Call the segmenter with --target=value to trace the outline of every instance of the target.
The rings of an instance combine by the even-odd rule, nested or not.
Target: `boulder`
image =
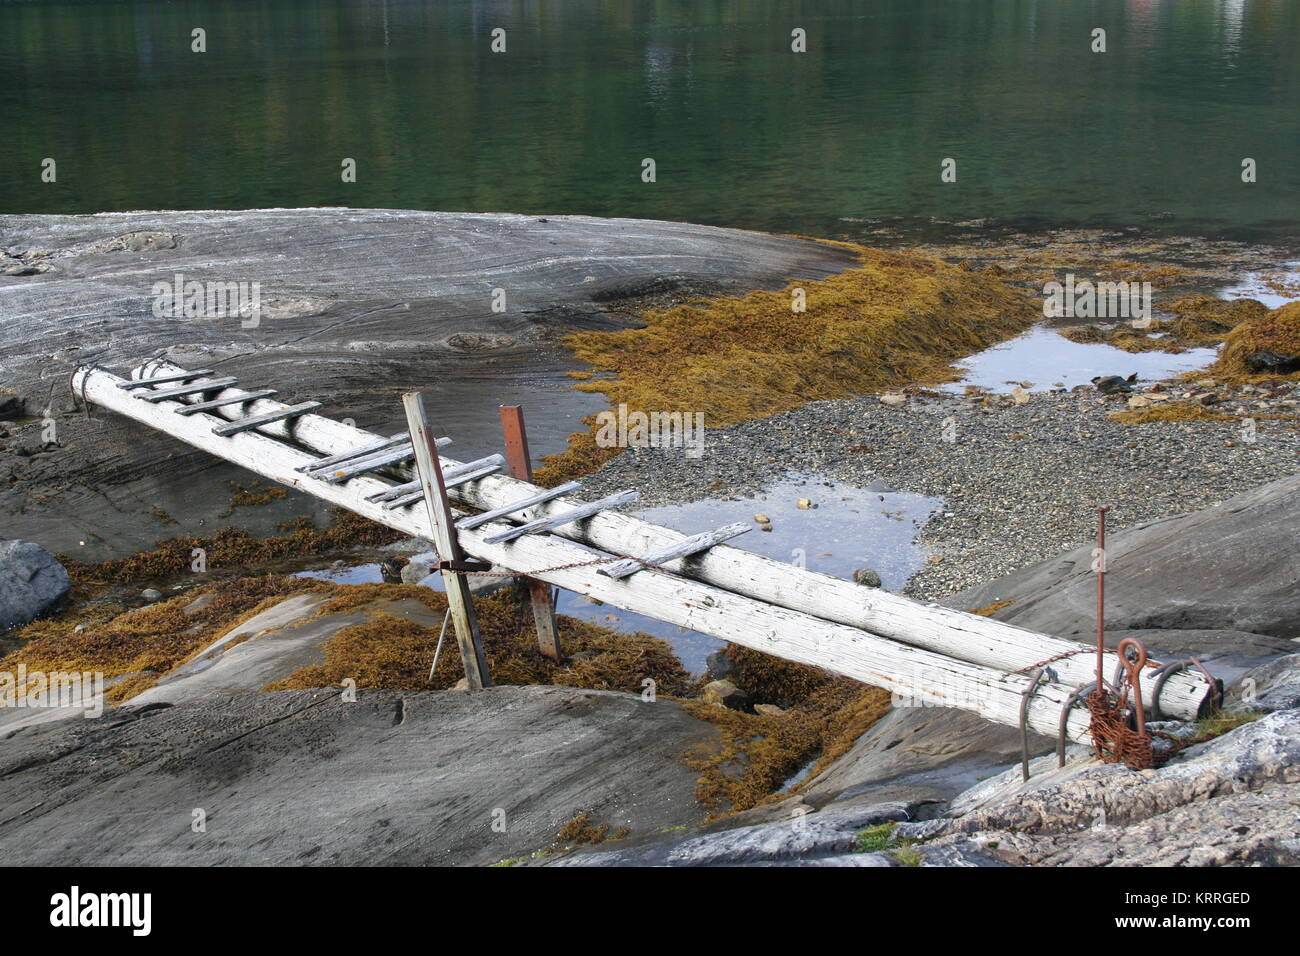
[[[34,543],[22,541],[0,541],[0,631],[20,626],[34,620],[62,600],[70,590],[71,582],[65,569],[48,551]]]

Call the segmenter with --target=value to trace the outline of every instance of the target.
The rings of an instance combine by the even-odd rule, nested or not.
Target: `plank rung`
[[[415,450],[409,441],[390,450],[347,462],[335,468],[313,473],[312,477],[334,484],[342,483],[360,475],[398,464],[415,457]],[[438,448],[452,443],[452,439],[445,437],[436,439]]]
[[[173,410],[179,415],[186,416],[231,405],[240,404],[275,396],[278,392],[273,389],[265,389],[259,391],[242,394],[238,396],[218,399],[179,407]]]
[[[598,572],[616,579],[625,578],[645,568],[647,564],[658,566],[670,561],[690,556],[712,548],[718,544],[752,530],[752,526],[747,523],[734,523],[714,530],[689,537],[678,542],[650,552],[635,559],[630,558],[623,561],[612,563]]]
[[[226,425],[214,427],[212,430],[214,434],[224,437],[229,437],[236,434],[265,425],[298,417],[322,406],[320,402],[309,401],[277,411],[238,420]]]
[[[470,530],[488,522],[555,499],[573,491],[579,490],[581,486],[580,482],[570,481],[556,487],[487,512],[465,518],[457,523],[457,527],[464,530]]]
[[[233,377],[210,379],[201,383],[189,384],[173,388],[137,393],[135,397],[151,402],[157,402],[192,394],[200,394],[205,392],[221,390],[237,384],[237,379]]]
[[[504,461],[485,465],[472,470],[454,469],[455,474],[450,470],[444,476],[444,488],[449,489],[483,478],[498,472],[504,467]],[[385,510],[393,510],[397,508],[405,507],[423,500],[423,489],[404,494],[389,501],[383,505]]]
[[[308,473],[324,470],[331,466],[369,456],[409,441],[409,436],[404,431],[381,441],[362,446],[342,453],[327,457],[321,458],[295,469],[299,472]]]
[[[521,525],[485,538],[485,543],[492,544],[507,542],[528,534],[542,533],[563,525],[590,517],[596,513],[636,500],[640,494],[634,490],[626,490],[596,501],[582,505],[565,512]]]
[[[139,388],[152,387],[156,385],[185,381],[214,374],[212,369],[201,369],[143,379],[128,380],[117,384],[118,389],[129,390]]]
[[[444,483],[449,482],[469,472],[478,470],[489,465],[504,466],[504,459],[499,453],[476,460],[458,465],[443,471]],[[365,500],[372,502],[378,502],[387,501],[404,496],[421,489],[421,483],[419,479],[390,487],[377,493],[367,496]]]

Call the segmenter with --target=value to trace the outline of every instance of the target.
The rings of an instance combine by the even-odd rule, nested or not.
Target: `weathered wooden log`
[[[458,533],[459,544],[469,554],[618,607],[801,663],[817,666],[894,692],[900,705],[959,707],[1007,725],[1017,726],[1024,692],[1032,686],[1030,678],[963,661],[891,640],[852,626],[832,622],[675,575],[643,572],[618,581],[600,573],[591,550],[553,534],[525,535],[509,543],[487,544],[486,537],[511,525],[498,521]],[[387,486],[379,479],[363,475],[343,486],[307,477],[297,470],[314,456],[252,429],[224,438],[213,434],[211,417],[178,415],[166,404],[135,401],[116,386],[123,380],[103,371],[78,370],[73,385],[85,398],[272,480],[342,506],[372,520],[409,534],[429,538],[434,533],[426,510],[388,511],[365,498]],[[1036,687],[1025,710],[1028,727],[1053,736],[1072,688],[1046,681]],[[1088,742],[1087,714],[1076,708],[1066,718],[1066,734],[1071,740]],[[318,415],[311,422],[298,420],[294,433],[301,439],[306,431],[331,432]],[[338,451],[374,438],[335,431]]]
[[[1000,621],[906,598],[881,589],[866,588],[820,572],[799,568],[729,545],[718,545],[681,567],[678,574],[769,603],[857,628],[950,657],[1009,672],[1027,671],[1047,659],[1061,683],[1075,688],[1095,679],[1095,656],[1086,645],[1043,634]],[[619,512],[602,512],[581,523],[560,526],[551,532],[614,554],[641,554],[679,543],[690,536]],[[335,454],[382,437],[322,416],[308,414],[299,418],[292,437],[321,454]],[[536,486],[499,474],[450,491],[452,500],[472,508],[491,511],[540,492]],[[1165,715],[1195,718],[1209,688],[1199,676],[1183,672],[1170,677],[1162,688],[1160,704]],[[513,516],[524,522],[571,509],[582,502],[560,496]],[[134,371],[136,376],[179,374],[184,370],[168,362],[152,362]],[[256,401],[247,412],[268,411],[288,407],[277,401]],[[1106,675],[1114,674],[1119,659],[1109,651],[1105,658]],[[227,418],[239,418],[238,405],[214,413]],[[289,432],[274,424],[261,430],[285,438]],[[458,463],[444,456],[447,467]]]

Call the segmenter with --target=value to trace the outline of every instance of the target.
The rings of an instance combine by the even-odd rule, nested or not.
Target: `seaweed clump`
[[[1262,315],[1246,320],[1228,334],[1220,357],[1208,370],[1211,375],[1222,381],[1236,383],[1248,383],[1279,379],[1290,380],[1300,379],[1300,368],[1290,372],[1271,371],[1263,368],[1256,357],[1265,352],[1300,363],[1300,301],[1295,301]]]
[[[721,297],[643,313],[644,326],[615,332],[589,331],[568,335],[564,343],[603,376],[574,386],[580,390],[603,393],[612,404],[645,411],[702,413],[707,427],[714,428],[784,412],[812,400],[842,398],[895,386],[950,381],[957,376],[950,363],[1025,330],[1040,313],[1028,296],[994,276],[974,273],[928,256],[844,244],[857,253],[860,265],[820,280],[796,280],[778,291],[757,290],[742,297]],[[567,452],[548,457],[536,480],[549,485],[594,470],[622,449],[598,446],[596,415],[584,420],[592,430],[571,436]],[[794,309],[802,293],[805,311]]]
[[[474,600],[480,633],[494,684],[524,685],[539,684],[642,693],[646,678],[653,680],[656,693],[669,696],[685,694],[692,688],[691,678],[666,642],[643,633],[625,634],[562,615],[558,619],[566,660],[558,664],[540,652],[530,608],[510,590]],[[338,686],[346,677],[356,681],[356,687],[401,690],[433,690],[454,687],[464,674],[450,626],[432,680],[429,671],[441,628],[381,610],[369,620],[340,629],[323,644],[324,663],[303,668],[265,687],[264,691]],[[341,612],[386,598],[414,598],[434,612],[432,619],[440,622],[446,609],[446,596],[429,588],[407,585],[373,584],[341,587],[337,597],[321,606],[319,615]]]
[[[799,664],[730,644],[724,653],[734,666],[734,682],[744,687],[756,704],[770,703],[784,708],[783,713],[745,713],[695,701],[684,704],[688,712],[719,727],[722,742],[715,752],[687,756],[688,765],[700,772],[695,796],[714,818],[739,811],[798,792],[799,784],[782,790],[791,776],[803,771],[803,780],[810,780],[841,755],[889,709],[889,693],[806,665]]]
[[[24,643],[0,660],[0,671],[14,672],[21,663],[29,671],[100,672],[105,679],[123,678],[106,691],[108,702],[117,704],[152,686],[162,676],[216,640],[222,634],[292,594],[328,586],[305,578],[243,578],[214,588],[190,592],[134,611],[116,607],[95,607],[102,619],[88,624],[83,619],[89,609],[83,605],[68,608],[56,616],[33,622],[18,630],[14,636]]]

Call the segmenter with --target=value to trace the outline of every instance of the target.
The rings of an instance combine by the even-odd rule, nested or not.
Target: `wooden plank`
[[[245,431],[257,428],[262,425],[294,418],[321,406],[320,402],[310,401],[280,410],[261,414],[239,419],[227,425],[217,426],[212,429],[213,433],[219,436],[226,437]]]
[[[598,573],[590,550],[555,534],[526,536],[506,545],[488,544],[485,528],[458,532],[458,542],[473,555],[626,610],[802,663],[807,663],[883,688],[919,704],[960,707],[1009,726],[1017,726],[1022,691],[1030,679],[886,639],[871,632],[760,601],[686,577],[654,574],[615,580]],[[75,394],[270,479],[346,508],[410,536],[432,537],[428,513],[417,510],[386,512],[363,497],[385,487],[379,479],[363,476],[347,487],[309,481],[294,469],[313,460],[311,455],[260,432],[244,432],[228,438],[215,437],[204,421],[174,416],[165,408],[131,399],[115,387],[120,378],[101,370],[78,369],[73,378]],[[1027,718],[1030,729],[1054,736],[1062,707],[1075,688],[1058,683],[1042,684],[1030,701]],[[304,416],[317,419],[311,433],[336,452],[376,437],[319,416]],[[1086,714],[1076,707],[1067,720],[1068,739],[1088,743]],[[502,481],[515,492],[524,483],[495,475],[479,484]],[[727,545],[710,550],[702,560],[711,558]]]
[[[389,468],[414,458],[415,454],[413,446],[409,442],[398,446],[389,451],[383,452],[339,465],[335,469],[313,474],[312,476],[328,483],[337,484],[346,482],[358,476],[384,468]]]
[[[649,552],[636,559],[630,559],[606,566],[601,572],[612,578],[623,578],[643,569],[648,565],[660,566],[677,559],[691,556],[752,530],[753,526],[747,523],[734,523],[717,529],[692,536],[680,542]]]
[[[467,474],[473,473],[492,474],[506,463],[501,455],[495,454],[474,461],[446,468],[443,472],[444,485],[451,487],[449,483]],[[421,489],[421,484],[418,480],[394,486],[379,494],[367,497],[368,501],[386,501],[405,496]]]
[[[444,473],[444,487],[449,490],[469,482],[479,480],[500,470],[502,464],[490,464],[468,471],[461,471],[452,477]],[[422,496],[422,491],[417,491],[384,503],[383,507],[387,510],[406,507],[417,502]]]
[[[565,511],[496,533],[486,538],[487,542],[492,544],[507,543],[526,535],[545,533],[566,524],[588,518],[601,511],[634,501],[640,496],[636,490],[626,490],[589,503],[582,504]]]
[[[447,496],[434,432],[428,420],[422,394],[417,391],[403,394],[403,406],[407,416],[408,430],[413,442],[427,506],[427,517],[432,530],[432,539],[442,562],[466,560],[454,528],[452,512]],[[467,580],[464,575],[443,569],[442,576],[465,671],[468,688],[472,691],[490,686],[491,682]]]
[[[1072,687],[1095,681],[1095,663],[1081,643],[1050,636],[990,618],[920,602],[881,589],[867,588],[814,570],[799,568],[723,543],[681,568],[680,575],[764,602],[865,631],[926,650],[998,670],[1016,671],[1060,654],[1073,654],[1051,663],[1062,683]],[[551,533],[612,554],[634,554],[680,542],[687,535],[619,512],[606,511],[584,521],[554,528]],[[380,436],[325,417],[307,414],[300,418],[291,438],[323,454],[336,453]],[[501,474],[455,489],[454,499],[475,510],[490,511],[543,491],[536,486]],[[1194,718],[1207,690],[1204,681],[1185,672],[1172,676],[1161,691],[1162,710],[1172,716]],[[538,508],[542,514],[573,507],[578,502],[560,497]],[[261,401],[250,407],[253,411],[285,407],[276,401]],[[180,371],[178,366],[160,361],[149,366],[160,372]],[[1106,653],[1106,673],[1113,672],[1119,661],[1112,651]],[[111,373],[95,372],[88,377],[95,382],[102,376],[117,380]],[[282,426],[271,424],[261,432],[275,436]],[[73,379],[80,389],[82,371]],[[385,487],[375,481],[371,491]]]
[[[558,623],[550,584],[533,577],[524,577],[536,628],[539,649],[542,654],[557,662],[564,660]],[[501,405],[499,409],[510,472],[515,479],[532,482],[532,465],[522,407]]]
[[[124,390],[130,390],[140,388],[151,388],[157,385],[183,381],[214,374],[209,368],[190,371],[182,370],[148,378],[131,379],[118,383],[117,388]]]
[[[237,379],[233,377],[227,377],[207,380],[196,384],[190,384],[174,388],[135,393],[136,398],[154,402],[172,399],[182,396],[220,390],[227,388],[237,383]]]
[[[478,527],[490,521],[502,518],[577,490],[581,487],[580,482],[570,481],[551,489],[543,491],[499,508],[460,520],[457,527],[466,530]]]
[[[360,458],[369,456],[375,453],[409,441],[409,436],[403,431],[380,441],[366,444],[355,449],[339,454],[321,458],[309,465],[299,468],[299,472],[310,473],[322,470],[334,465]]]
[[[185,416],[203,412],[207,412],[226,407],[272,397],[278,393],[273,389],[265,389],[258,391],[223,397],[209,401],[194,404],[182,405],[172,410],[176,413]]]

